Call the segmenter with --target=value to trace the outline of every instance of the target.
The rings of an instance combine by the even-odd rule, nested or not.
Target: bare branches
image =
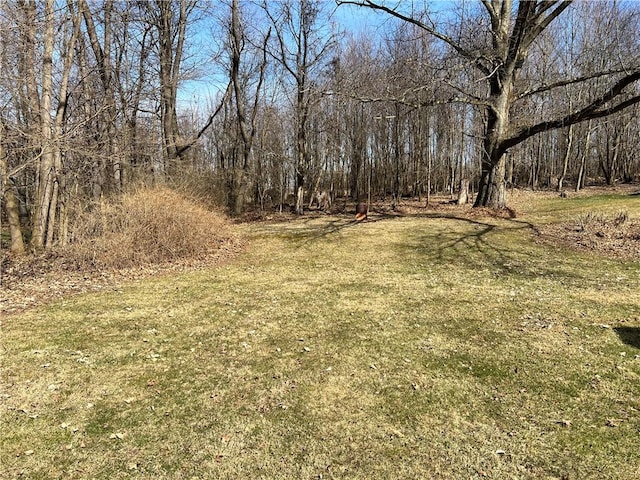
[[[595,72],[590,74],[574,78],[561,80],[556,82],[525,90],[516,96],[518,100],[523,98],[548,92],[554,89],[586,82],[599,78],[628,72],[628,69],[616,69],[612,70],[608,70],[599,72]]]
[[[566,10],[574,0],[565,0],[560,2],[554,0],[552,1],[543,1],[537,4],[536,16],[534,17],[533,26],[529,32],[526,39],[525,39],[527,47],[548,27],[550,23],[560,16],[560,14]],[[542,15],[557,4],[558,6],[545,16]]]
[[[627,87],[640,80],[640,71],[636,71],[621,78],[602,95],[587,105],[580,109],[569,113],[562,118],[540,122],[531,126],[519,129],[514,135],[504,141],[504,150],[508,149],[539,133],[553,129],[562,128],[573,124],[604,117],[617,113],[627,108],[640,102],[640,94],[633,95],[613,105],[606,106],[607,104],[623,93]]]
[[[189,140],[177,150],[177,155],[181,156],[194,146],[195,146],[198,141],[211,126],[214,120],[218,115],[221,111],[230,95],[231,90],[232,86],[232,81],[229,81],[225,93],[213,113],[211,113],[207,121],[200,129],[196,135]]]
[[[465,48],[450,36],[438,30],[433,23],[430,24],[412,15],[403,13],[396,8],[391,8],[386,6],[379,2],[375,2],[370,0],[338,0],[337,5],[354,5],[368,8],[386,13],[394,17],[416,26],[450,46],[456,52],[462,57],[473,61],[473,65],[486,75],[490,75],[490,70],[482,61],[485,57],[479,53]]]
[[[461,95],[452,95],[435,97],[431,91],[433,86],[427,85],[403,89],[399,91],[390,89],[388,86],[383,93],[378,95],[365,95],[352,90],[324,92],[324,96],[332,96],[355,100],[363,104],[372,104],[401,105],[408,108],[410,111],[425,107],[432,107],[440,105],[460,104],[464,104],[482,107],[488,107],[487,101],[481,98],[464,91],[456,86],[452,84],[448,86],[457,91]],[[424,92],[428,93],[425,99]]]

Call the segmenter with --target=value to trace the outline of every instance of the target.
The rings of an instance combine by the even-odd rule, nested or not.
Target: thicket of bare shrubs
[[[200,259],[214,253],[233,237],[224,214],[204,207],[201,203],[177,191],[165,187],[143,188],[101,202],[89,210],[80,212],[72,222],[70,245],[58,251],[68,263],[78,267],[91,267],[120,269],[142,265],[166,263],[186,259]]]
[[[617,229],[629,221],[629,216],[627,211],[621,211],[614,215],[613,216],[598,212],[589,211],[589,212],[579,214],[575,220],[577,230],[581,232],[588,232],[592,230],[598,231],[604,228],[609,229]]]

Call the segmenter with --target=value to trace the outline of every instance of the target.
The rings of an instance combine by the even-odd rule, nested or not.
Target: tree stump
[[[469,201],[469,180],[467,179],[461,179],[460,184],[459,192],[457,202],[455,202],[459,205],[463,205],[468,203]]]
[[[358,203],[356,207],[356,213],[355,217],[356,221],[362,221],[367,219],[368,209],[366,204],[364,203]]]

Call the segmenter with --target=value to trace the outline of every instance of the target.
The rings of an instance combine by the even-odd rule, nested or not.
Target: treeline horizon
[[[291,208],[301,214],[320,192],[327,198],[346,197],[356,202],[374,198],[418,197],[427,201],[432,194],[456,194],[462,184],[479,193],[478,206],[503,207],[505,187],[577,189],[593,183],[634,182],[640,180],[640,89],[640,6],[631,2],[513,2],[506,0],[453,3],[446,13],[425,10],[402,11],[384,2],[337,2],[369,4],[358,8],[390,18],[373,31],[354,34],[341,30],[334,17],[336,2],[309,0],[268,2],[174,0],[139,2],[68,0],[17,0],[0,4],[0,175],[3,216],[11,228],[12,251],[37,250],[70,242],[77,212],[99,208],[102,200],[141,183],[175,185],[209,197],[234,216],[251,209]],[[180,90],[193,81],[214,76],[221,93],[196,106],[180,104]]]

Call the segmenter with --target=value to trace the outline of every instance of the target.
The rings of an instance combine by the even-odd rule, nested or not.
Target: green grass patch
[[[565,217],[582,208],[605,208],[617,199],[556,199],[548,198],[514,220],[418,216],[357,223],[336,217],[240,227],[250,240],[246,253],[232,263],[209,270],[132,283],[113,291],[74,297],[3,320],[2,333],[0,403],[2,471],[6,478],[409,478],[638,479],[640,458],[640,264],[535,243],[531,223]]]

